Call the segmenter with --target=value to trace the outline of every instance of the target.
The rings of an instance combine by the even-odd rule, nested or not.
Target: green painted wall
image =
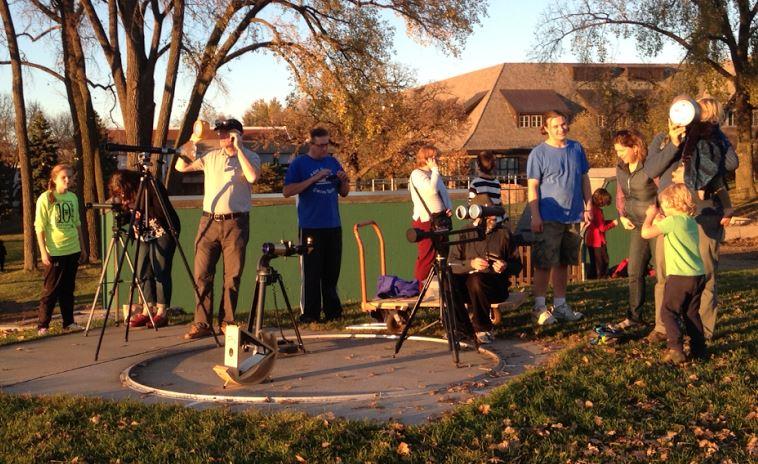
[[[341,200],[340,208],[343,226],[343,254],[341,274],[338,288],[343,302],[360,301],[358,251],[353,232],[353,224],[371,220],[376,221],[382,229],[386,247],[387,272],[411,280],[416,253],[415,245],[407,242],[405,238],[405,231],[409,227],[412,208],[410,199],[401,193],[387,196],[380,193]],[[242,282],[238,308],[249,308],[252,302],[252,294],[255,284],[256,268],[262,244],[266,242],[277,242],[282,239],[297,241],[297,226],[295,205],[291,202],[263,206],[254,198],[250,218],[251,230]],[[182,307],[187,311],[192,311],[195,303],[190,278],[183,265],[178,249],[174,259],[173,274],[174,287],[172,305]],[[193,265],[194,243],[201,211],[200,207],[183,207],[179,203],[177,207],[182,227],[180,241],[189,261],[190,269]],[[300,285],[298,259],[291,257],[274,259],[271,265],[281,273],[292,305],[298,307]],[[372,228],[361,228],[366,254],[367,288],[369,297],[373,296],[379,271],[378,256],[378,242]],[[628,254],[629,233],[618,227],[608,232],[608,246],[611,265],[615,265]],[[222,259],[217,269],[214,304],[217,308],[222,282]],[[121,286],[120,296],[122,305],[128,299],[128,283]],[[616,218],[614,203],[603,210],[606,218]],[[464,195],[453,195],[455,206],[464,202]],[[273,307],[273,293],[269,290],[267,297],[267,307]],[[611,180],[606,188],[614,195],[615,180]],[[455,228],[464,227],[463,223],[454,219]],[[285,306],[279,294],[278,299],[280,306]],[[107,244],[110,237],[109,233],[103,241]],[[105,230],[110,231],[110,225],[106,224]],[[132,277],[129,271],[124,278]]]

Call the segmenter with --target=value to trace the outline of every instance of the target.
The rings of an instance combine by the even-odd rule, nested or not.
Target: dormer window
[[[521,128],[536,127],[542,127],[543,115],[541,114],[519,114],[519,126],[517,126]]]

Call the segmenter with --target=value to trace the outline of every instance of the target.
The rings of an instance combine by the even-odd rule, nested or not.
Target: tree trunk
[[[79,153],[81,162],[79,174],[82,206],[87,203],[99,201],[102,197],[98,194],[96,183],[97,175],[95,168],[95,158],[99,157],[99,138],[95,115],[87,83],[84,53],[78,28],[80,16],[74,13],[75,6],[72,0],[59,1],[59,12],[61,20],[61,31],[64,67],[68,79],[72,84],[66,88],[70,93],[69,98],[72,111],[72,118],[76,121],[79,131],[81,151]],[[95,211],[82,208],[85,227],[82,228],[90,259],[96,262],[100,257],[100,243]]]
[[[749,96],[739,83],[735,81],[735,115],[737,119],[738,141],[736,149],[739,159],[739,167],[735,173],[736,181],[736,188],[733,193],[734,199],[749,200],[756,197],[756,191],[754,183],[753,156],[752,131],[751,123],[752,115],[752,109],[749,103]]]
[[[144,17],[140,14],[139,7],[140,2],[134,1],[119,1],[121,19],[124,27],[126,50],[126,101],[120,101],[126,136],[126,143],[138,146],[151,146],[152,140],[155,105],[153,96],[155,88],[154,69],[154,64],[145,54]],[[128,156],[128,168],[136,168],[138,154],[131,152]]]
[[[36,234],[33,227],[35,207],[32,190],[31,167],[29,157],[29,146],[26,122],[26,112],[20,54],[16,38],[15,29],[7,0],[0,0],[0,13],[4,24],[12,73],[12,92],[15,110],[15,126],[18,148],[19,164],[21,175],[22,205],[21,210],[24,236],[23,251],[24,259],[23,270],[28,271],[34,270],[36,264],[35,243]]]
[[[173,8],[171,42],[166,71],[165,83],[155,136],[153,141],[154,145],[162,147],[166,145],[170,121],[181,54],[181,47],[183,35],[184,0],[173,0]],[[159,180],[162,173],[159,169],[158,174]]]

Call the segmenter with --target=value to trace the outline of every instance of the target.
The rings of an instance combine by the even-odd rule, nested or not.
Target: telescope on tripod
[[[144,301],[144,295],[140,286],[139,277],[132,263],[136,261],[142,246],[150,246],[141,239],[145,226],[150,223],[151,214],[148,207],[151,197],[155,199],[166,223],[166,229],[179,252],[186,272],[196,297],[206,314],[210,315],[209,308],[205,307],[199,296],[199,291],[185,253],[178,237],[178,226],[172,219],[167,206],[169,200],[165,191],[158,183],[151,172],[149,154],[153,153],[162,155],[177,154],[176,150],[169,148],[105,143],[103,149],[109,151],[132,152],[139,153],[137,168],[140,178],[134,202],[134,212],[123,211],[118,201],[102,204],[93,204],[92,208],[110,209],[118,216],[114,220],[112,246],[118,241],[122,247],[117,262],[114,279],[108,300],[95,354],[95,361],[98,359],[107,323],[118,289],[125,260],[129,262],[133,272],[129,293],[128,310],[125,319],[125,342],[128,340],[134,293],[136,289]],[[125,241],[121,236],[122,225],[128,216],[128,224]],[[105,262],[101,276],[101,285],[105,275],[105,267],[113,249],[109,248],[108,257]],[[134,243],[134,260],[127,258],[131,243]],[[151,314],[148,310],[148,316],[153,327],[158,330]],[[216,333],[211,331],[217,345],[221,346]],[[87,335],[92,317],[92,311],[85,335]],[[164,163],[159,158],[158,163]]]
[[[412,228],[407,230],[406,237],[409,242],[415,243],[425,239],[431,239],[436,254],[433,266],[411,311],[404,329],[396,342],[394,354],[398,354],[406,338],[428,289],[435,276],[439,280],[440,296],[440,317],[448,342],[448,347],[452,354],[453,362],[457,365],[460,359],[459,354],[462,336],[472,339],[476,348],[480,347],[468,316],[462,308],[458,307],[459,303],[454,293],[453,274],[448,259],[450,246],[484,240],[486,232],[486,218],[491,217],[503,216],[505,212],[501,206],[490,206],[472,205],[467,207],[462,205],[456,209],[456,216],[460,219],[485,219],[476,226],[457,230],[449,229],[441,229],[428,231]]]
[[[278,353],[294,354],[299,351],[306,352],[299,329],[299,325],[291,306],[281,275],[269,263],[275,258],[308,254],[313,248],[313,240],[308,236],[303,244],[294,244],[290,241],[282,241],[278,244],[267,242],[262,245],[262,255],[259,259],[253,301],[247,325],[244,329],[233,325],[227,325],[225,336],[225,365],[214,365],[214,371],[224,382],[224,388],[230,383],[241,384],[252,384],[265,380],[273,369]],[[278,341],[274,332],[262,330],[265,303],[266,287],[277,284],[282,293],[290,320],[293,326],[297,342],[290,341],[284,334],[277,307],[275,309],[275,315],[281,338]],[[241,359],[242,353],[251,353],[247,359]]]

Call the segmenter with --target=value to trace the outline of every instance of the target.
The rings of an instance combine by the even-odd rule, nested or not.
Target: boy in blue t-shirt
[[[328,153],[329,141],[329,132],[323,128],[314,128],[310,134],[310,146],[307,155],[297,157],[289,166],[285,176],[283,192],[284,197],[297,196],[297,210],[301,244],[307,236],[313,238],[313,250],[301,258],[303,277],[301,289],[301,304],[302,314],[299,320],[304,323],[319,322],[322,308],[327,322],[341,317],[342,311],[341,303],[337,291],[337,284],[340,272],[342,248],[342,235],[337,194],[345,198],[349,192],[349,179],[339,162]]]
[[[531,214],[531,228],[535,238],[532,247],[532,259],[535,267],[533,290],[535,300],[532,316],[538,325],[547,325],[562,321],[575,321],[583,317],[582,313],[573,310],[566,302],[566,291],[569,265],[578,264],[581,241],[579,234],[579,223],[591,221],[591,194],[588,174],[589,166],[585,153],[580,143],[567,138],[568,130],[568,118],[558,111],[548,111],[543,117],[542,131],[548,139],[533,149],[527,158],[528,202]],[[546,295],[549,280],[553,285],[553,306],[549,310],[546,304]]]
[[[683,319],[686,331],[690,338],[690,350],[693,358],[705,358],[706,352],[704,330],[699,311],[702,292],[705,284],[704,266],[699,251],[699,241],[698,226],[693,216],[696,210],[690,191],[684,184],[672,184],[659,193],[659,201],[665,217],[660,216],[655,204],[647,208],[645,221],[641,230],[641,238],[648,239],[663,235],[666,267],[666,280],[661,310],[661,315],[666,331],[668,350],[663,360],[679,365],[686,360],[683,348],[683,335],[680,328],[679,319]]]

